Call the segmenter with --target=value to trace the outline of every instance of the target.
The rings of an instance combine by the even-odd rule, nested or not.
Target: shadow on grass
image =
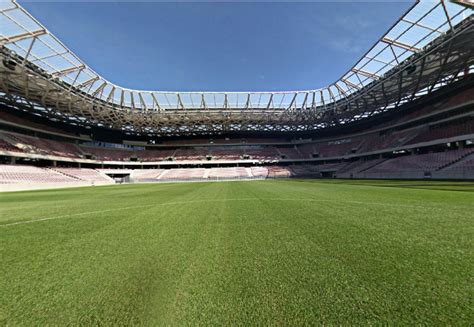
[[[474,182],[460,181],[437,181],[429,180],[431,181],[411,180],[376,180],[354,179],[292,179],[293,181],[308,182],[318,182],[332,184],[357,185],[358,186],[383,187],[400,188],[405,188],[426,190],[449,191],[474,192]]]

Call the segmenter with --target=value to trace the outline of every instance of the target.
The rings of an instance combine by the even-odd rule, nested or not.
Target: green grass
[[[0,254],[1,258],[0,299],[0,325],[196,325],[244,325],[361,324],[406,324],[471,325],[474,321],[474,293],[473,282],[474,260],[474,185],[470,183],[437,182],[327,181],[282,180],[272,181],[129,185],[0,194]]]

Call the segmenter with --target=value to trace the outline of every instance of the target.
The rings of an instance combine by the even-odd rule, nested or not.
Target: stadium
[[[5,325],[198,325],[418,324],[471,325],[474,320],[472,304],[474,177],[474,21],[471,1],[416,1],[338,80],[322,88],[298,91],[194,92],[139,90],[118,86],[96,72],[16,1],[0,2],[0,224],[2,264],[0,322]]]

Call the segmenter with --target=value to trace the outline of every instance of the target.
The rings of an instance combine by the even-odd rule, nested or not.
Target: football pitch
[[[0,194],[0,243],[1,266],[0,291],[0,325],[279,325],[326,324],[412,324],[471,325],[474,321],[474,184],[465,182],[266,180],[268,181],[124,185]]]

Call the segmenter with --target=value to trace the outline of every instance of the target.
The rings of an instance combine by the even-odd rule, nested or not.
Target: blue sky
[[[360,58],[410,6],[411,2],[399,1],[395,2],[363,2],[243,3],[225,2],[221,3],[113,2],[20,2],[24,7],[91,67],[111,82],[128,88],[167,91],[268,91],[310,89],[322,87],[336,80]]]

